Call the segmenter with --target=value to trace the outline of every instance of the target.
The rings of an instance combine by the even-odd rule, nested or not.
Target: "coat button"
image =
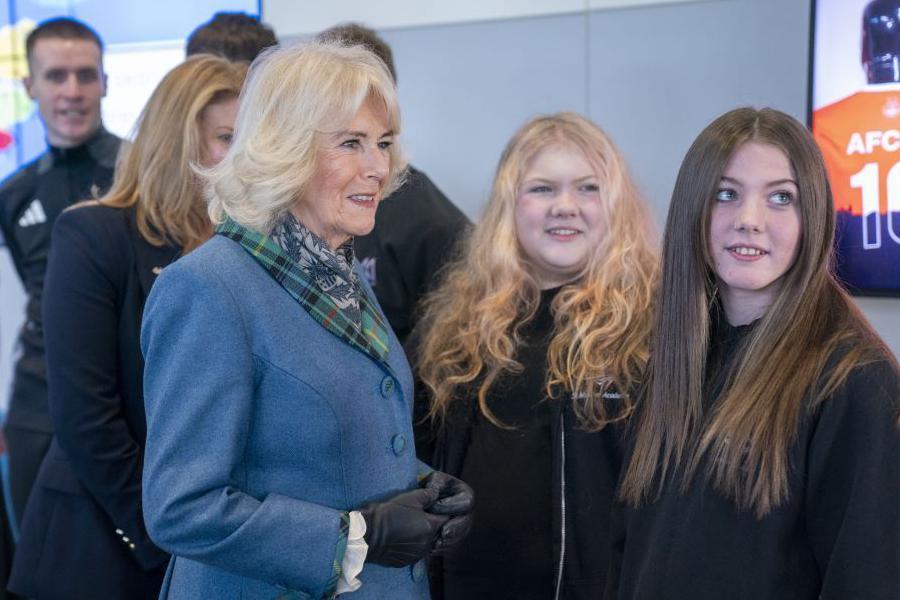
[[[384,398],[389,398],[393,394],[395,386],[394,378],[387,376],[381,381],[381,393]]]
[[[396,434],[392,439],[392,448],[394,453],[398,456],[402,454],[406,446],[406,441],[405,437],[401,434]]]
[[[115,532],[117,535],[122,536],[124,533],[122,529],[116,529]]]
[[[426,571],[425,560],[420,560],[412,566],[411,571],[411,576],[414,582],[421,582],[425,580],[427,574]]]

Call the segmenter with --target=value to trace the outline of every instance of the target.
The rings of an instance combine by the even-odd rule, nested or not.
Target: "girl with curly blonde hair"
[[[602,592],[607,563],[607,518],[619,470],[618,424],[632,411],[632,394],[647,359],[651,292],[656,276],[656,256],[649,214],[616,147],[599,127],[573,112],[530,119],[513,137],[502,154],[484,217],[475,228],[459,259],[447,269],[441,286],[426,300],[417,356],[418,373],[429,401],[428,417],[436,435],[433,461],[442,469],[463,479],[475,489],[474,526],[467,540],[434,565],[433,591],[438,598],[507,597],[526,598],[595,597]]]

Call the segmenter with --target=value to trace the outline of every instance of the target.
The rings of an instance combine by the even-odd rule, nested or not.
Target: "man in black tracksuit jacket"
[[[52,227],[57,216],[67,207],[105,191],[111,183],[120,140],[101,127],[100,102],[106,91],[105,75],[102,70],[102,43],[95,32],[78,21],[62,18],[44,22],[27,37],[26,46],[30,75],[25,82],[29,94],[37,103],[45,129],[49,148],[34,160],[21,168],[0,185],[0,230],[27,295],[25,322],[20,333],[8,412],[4,426],[9,456],[9,481],[14,521],[21,521],[29,493],[52,436],[52,428],[47,405],[47,386],[41,315],[41,296]]]

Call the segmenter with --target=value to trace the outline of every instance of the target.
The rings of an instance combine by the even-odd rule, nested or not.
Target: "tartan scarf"
[[[328,247],[326,242],[307,228],[288,212],[275,227],[271,236],[289,255],[304,273],[315,282],[321,291],[332,299],[337,306],[351,317],[355,324],[360,325],[359,297],[362,293],[358,277],[353,269],[353,253],[352,238],[333,251]]]
[[[216,234],[222,235],[238,243],[318,322],[327,330],[341,339],[381,362],[386,362],[389,350],[389,334],[379,310],[361,287],[358,296],[359,308],[359,323],[355,322],[353,316],[339,307],[331,296],[323,292],[309,272],[303,270],[273,238],[248,229],[227,217],[216,229]]]

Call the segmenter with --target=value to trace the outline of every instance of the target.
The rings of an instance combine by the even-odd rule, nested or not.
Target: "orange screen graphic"
[[[836,210],[849,212],[855,215],[878,213],[886,214],[889,204],[900,202],[900,167],[894,169],[900,162],[900,90],[893,89],[884,91],[862,91],[815,111],[813,117],[813,134],[822,151],[832,187]],[[893,195],[898,198],[891,202],[890,188],[894,188]]]

